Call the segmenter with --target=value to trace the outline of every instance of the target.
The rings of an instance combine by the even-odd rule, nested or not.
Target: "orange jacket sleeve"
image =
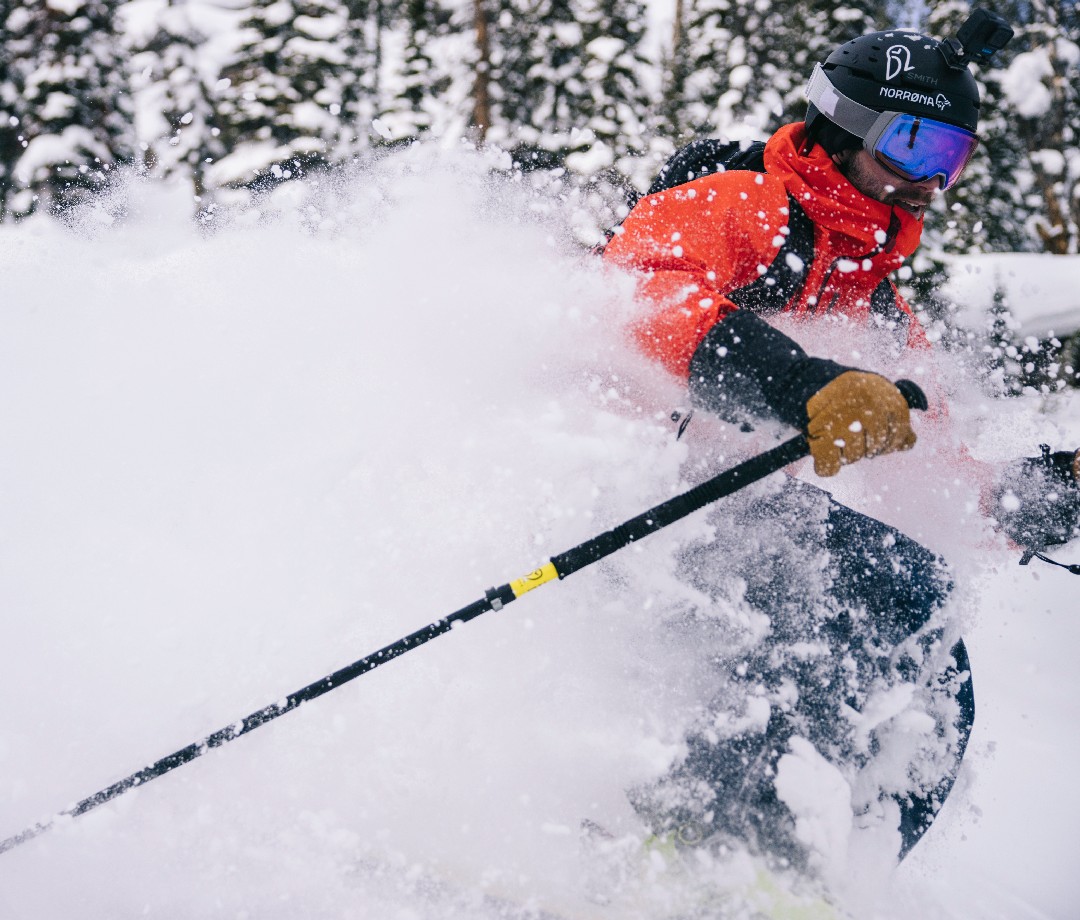
[[[725,295],[756,280],[765,271],[782,244],[788,223],[787,195],[782,183],[763,173],[741,172],[709,176],[641,199],[605,249],[605,260],[639,273],[639,294],[654,307],[629,330],[640,348],[685,380],[693,353],[711,327],[738,307]]]

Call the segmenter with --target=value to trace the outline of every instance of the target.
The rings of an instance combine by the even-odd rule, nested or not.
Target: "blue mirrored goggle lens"
[[[919,182],[937,176],[942,179],[942,188],[949,188],[957,181],[977,146],[978,141],[974,134],[958,127],[937,121],[906,114],[898,114],[888,125],[873,147],[873,154],[886,166],[910,181]]]

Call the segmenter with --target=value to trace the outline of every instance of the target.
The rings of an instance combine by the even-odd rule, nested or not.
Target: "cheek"
[[[855,168],[851,172],[849,179],[856,188],[865,195],[876,200],[882,200],[886,195],[895,191],[895,186],[879,175],[873,168],[863,164],[855,164]]]

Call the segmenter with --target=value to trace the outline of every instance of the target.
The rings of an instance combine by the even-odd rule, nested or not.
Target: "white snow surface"
[[[991,320],[996,295],[1004,295],[1013,328],[1022,335],[1048,336],[1053,335],[1068,336],[1080,329],[1080,293],[1075,282],[1080,275],[1080,255],[1066,255],[1006,253],[990,253],[950,257],[951,274],[945,291],[959,306],[957,321],[969,328],[984,329]]]
[[[572,248],[572,204],[488,175],[489,158],[478,152],[421,147],[219,219],[215,233],[196,231],[183,193],[130,180],[65,226],[43,219],[0,229],[5,294],[0,349],[0,839],[24,829],[163,756],[470,602],[543,561],[729,465],[748,440],[703,418],[677,443],[668,413],[686,401],[681,386],[630,352],[619,331],[632,308],[632,284]],[[696,600],[674,577],[673,553],[708,528],[702,512],[562,582],[545,586],[139,789],[0,856],[0,917],[15,920],[441,918],[499,916],[480,893],[512,890],[538,908],[584,902],[578,824],[587,817],[623,836],[641,832],[624,790],[664,771],[710,682],[706,650],[664,628],[665,612]],[[1076,651],[1080,634],[1074,575],[1037,564],[1026,568],[979,524],[970,490],[945,462],[944,425],[919,420],[923,442],[907,455],[860,463],[830,484],[841,498],[862,499],[952,561],[963,601],[955,612],[971,651],[979,716],[959,784],[932,830],[898,870],[890,865],[887,840],[835,824],[843,789],[810,750],[796,749],[785,773],[785,800],[807,804],[806,835],[851,847],[825,856],[852,915],[861,918],[1071,918],[1080,902]],[[940,373],[952,434],[987,462],[1080,443],[1076,394],[991,401],[959,373]],[[618,899],[598,915],[620,919],[650,915]],[[435,876],[453,879],[453,898],[421,883]],[[922,362],[901,369],[928,385],[935,376]]]

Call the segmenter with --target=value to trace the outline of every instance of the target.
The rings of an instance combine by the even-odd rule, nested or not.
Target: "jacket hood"
[[[782,127],[768,140],[764,154],[767,172],[781,179],[790,194],[814,223],[832,233],[850,237],[865,254],[884,252],[896,267],[916,250],[921,237],[922,221],[903,209],[869,198],[849,182],[822,147],[815,144],[807,154],[801,152],[806,142],[805,123],[799,122]]]

